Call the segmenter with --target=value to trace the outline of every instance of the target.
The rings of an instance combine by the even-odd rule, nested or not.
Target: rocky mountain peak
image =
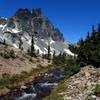
[[[21,8],[17,10],[15,14],[15,16],[19,18],[20,19],[24,19],[22,18],[27,19],[28,19],[31,14],[31,12],[26,8]]]
[[[41,17],[42,13],[43,14],[41,10],[41,8],[35,8],[37,9],[32,9],[32,17]]]
[[[72,55],[74,54],[69,51],[71,50],[68,50],[68,45],[66,41],[64,41],[64,39],[63,35],[58,28],[54,27],[54,26],[51,22],[48,17],[45,16],[42,12],[40,8],[38,8],[30,10],[26,8],[20,8],[15,12],[14,16],[9,17],[7,20],[2,18],[0,18],[0,41],[6,40],[8,44],[12,45],[17,48],[19,48],[20,41],[23,42],[22,45],[23,43],[22,47],[26,50],[30,47],[31,44],[30,39],[31,41],[31,36],[34,35],[35,46],[36,50],[39,49],[41,53],[45,53],[47,52],[48,42],[48,38],[50,38],[51,50],[52,54],[54,51],[61,52],[66,52]]]

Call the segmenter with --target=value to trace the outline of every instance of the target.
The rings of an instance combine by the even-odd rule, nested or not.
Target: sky
[[[92,25],[96,25],[95,26],[99,23],[100,23],[100,0],[0,0],[0,16],[4,16],[6,17],[13,16],[17,10],[17,9],[22,8],[29,8],[31,10],[33,8],[41,8],[44,14],[44,15],[48,16],[48,17],[51,21],[55,27],[59,28],[62,33],[63,33],[65,40],[71,43],[76,43],[79,39],[83,37],[84,39],[86,36],[88,31],[92,31],[91,30]]]

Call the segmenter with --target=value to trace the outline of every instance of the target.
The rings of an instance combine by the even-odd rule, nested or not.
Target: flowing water
[[[33,82],[28,83],[24,86],[19,87],[19,88],[14,90],[7,95],[5,96],[0,97],[0,100],[41,100],[45,97],[49,95],[50,95],[51,91],[56,87],[54,86],[57,86],[60,81],[64,79],[64,69],[56,68],[57,69],[50,70],[46,73],[40,76],[35,78],[35,80],[31,81]]]

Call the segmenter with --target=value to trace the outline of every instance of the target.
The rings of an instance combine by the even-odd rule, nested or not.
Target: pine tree
[[[62,55],[62,53],[61,50],[58,56],[61,57]]]
[[[38,48],[37,53],[38,56],[40,52]]]
[[[19,44],[19,49],[23,50],[22,49],[22,45],[23,43],[20,39]]]
[[[78,61],[78,63],[79,61],[81,66],[91,64],[95,66],[96,67],[98,67],[100,64],[100,31],[99,33],[100,29],[100,26],[98,26],[98,31],[95,31],[94,26],[92,28],[92,33],[89,37],[89,34],[88,34],[86,39],[83,40],[82,38],[79,42],[80,45],[79,46]]]
[[[19,49],[23,50],[22,44],[23,46],[23,41],[21,40],[21,36],[19,39]]]
[[[6,41],[5,38],[3,44],[6,45]]]
[[[35,52],[34,43],[34,36],[32,34],[31,45],[31,56],[35,56]]]
[[[49,59],[50,57],[50,45],[48,45],[48,54],[47,55]]]
[[[53,54],[53,58],[54,60],[56,56],[56,52],[54,50]]]
[[[92,29],[92,35],[95,35],[95,29],[93,24]]]
[[[87,35],[87,39],[91,38],[90,37],[90,33],[88,31]]]
[[[98,31],[100,34],[100,24],[98,24]]]
[[[48,32],[48,51],[47,58],[50,59],[50,34]]]
[[[27,52],[30,53],[30,48],[29,49],[28,47]]]

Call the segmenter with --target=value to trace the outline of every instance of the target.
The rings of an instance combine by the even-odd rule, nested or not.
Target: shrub
[[[94,95],[99,96],[100,96],[100,84],[97,84],[94,90]]]
[[[11,50],[10,52],[10,56],[11,58],[15,58],[16,56],[14,50]]]
[[[71,75],[75,74],[80,71],[80,66],[77,61],[77,59],[68,59],[66,63],[67,65],[65,67],[65,74],[67,75]]]
[[[5,49],[3,56],[5,57],[3,58],[9,59],[10,57],[10,55],[8,51],[6,50]]]
[[[61,54],[61,52],[59,55],[54,57],[52,63],[56,65],[62,65],[66,64],[66,60],[67,58],[66,53]]]
[[[37,64],[38,69],[39,68],[43,68],[44,67],[40,64]]]

